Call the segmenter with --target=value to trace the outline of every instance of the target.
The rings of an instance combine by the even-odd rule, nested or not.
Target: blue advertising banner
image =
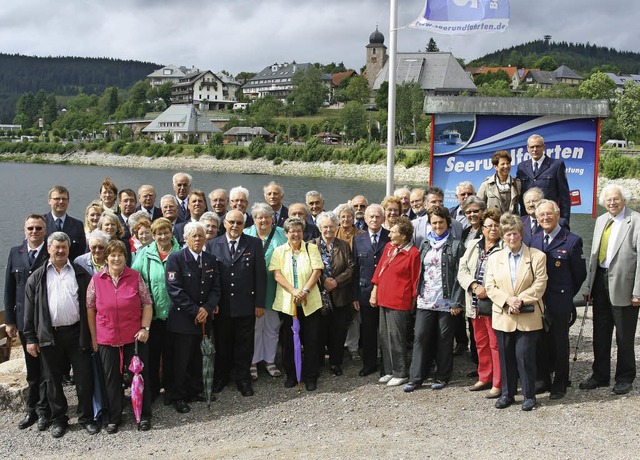
[[[426,0],[424,8],[419,17],[407,27],[426,30],[437,33],[461,35],[482,32],[500,32],[505,30],[508,25],[510,13],[509,0]]]
[[[455,186],[462,181],[471,181],[477,189],[486,177],[496,173],[490,159],[497,150],[506,150],[512,157],[511,175],[515,176],[518,163],[530,159],[526,146],[528,137],[535,133],[544,137],[547,156],[564,161],[571,195],[571,213],[593,214],[597,159],[598,118],[582,118],[559,116],[534,116],[464,115],[447,114],[433,116],[433,133],[431,149],[431,183],[445,190],[445,205],[449,207],[456,205]]]

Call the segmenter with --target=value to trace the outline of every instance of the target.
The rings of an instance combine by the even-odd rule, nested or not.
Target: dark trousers
[[[122,417],[124,392],[123,385],[123,379],[124,373],[129,372],[128,368],[135,351],[135,344],[131,343],[118,347],[99,345],[98,352],[103,366],[105,383],[105,388],[108,404],[109,423],[112,424],[120,425]],[[148,356],[148,345],[139,341],[138,346],[138,355],[145,366],[141,374],[145,382],[149,381],[147,368]],[[143,393],[142,411],[141,420],[149,420],[152,414],[151,403],[151,392],[146,390]]]
[[[436,311],[423,309],[417,309],[416,314],[415,330],[412,360],[410,370],[410,381],[415,382],[424,382],[435,358],[436,368],[434,379],[449,383],[453,370],[453,345],[455,322],[455,317],[449,312]]]
[[[327,346],[329,353],[329,364],[332,366],[342,366],[343,362],[344,346],[351,317],[352,309],[350,306],[344,306],[336,307],[335,305],[331,312],[325,316],[321,316],[321,330],[320,335],[321,339],[320,352],[320,362],[322,363],[324,359],[324,347]]]
[[[317,381],[319,374],[319,358],[320,348],[319,344],[321,317],[320,310],[317,310],[309,316],[305,316],[302,307],[297,307],[297,316],[301,326],[300,337],[304,352],[302,363],[302,380],[306,382],[313,382]],[[285,371],[289,380],[297,380],[294,357],[294,335],[292,329],[293,321],[293,317],[286,314],[280,313],[282,321],[281,339],[282,343],[282,358]]]
[[[204,388],[202,380],[202,354],[200,349],[201,335],[197,334],[193,334],[171,333],[171,340],[173,348],[172,353],[172,357],[173,363],[171,367],[172,371],[170,378],[170,392],[170,401],[187,400],[203,392]]]
[[[550,387],[552,392],[564,391],[568,385],[569,375],[569,356],[570,352],[569,335],[569,323],[570,313],[554,314],[547,309],[545,314],[551,321],[551,325],[548,331],[541,330],[538,342],[536,357],[537,361],[537,375],[536,380],[544,382],[546,387]],[[551,376],[553,373],[553,381]]]
[[[26,399],[27,413],[32,414],[42,415],[49,418],[51,413],[46,393],[46,384],[43,371],[40,356],[33,358],[26,350],[26,338],[21,330],[18,333],[22,345],[26,368],[26,378],[28,386]]]
[[[232,371],[237,383],[251,381],[250,370],[253,355],[254,345],[255,316],[230,317],[230,316],[217,315],[213,323],[215,339],[216,354],[215,358],[214,379],[225,384],[229,381]]]
[[[73,370],[78,402],[78,422],[82,424],[92,421],[93,417],[92,397],[93,391],[93,382],[90,351],[80,349],[80,322],[70,326],[53,328],[54,345],[40,347],[44,376],[47,388],[47,396],[51,411],[51,421],[66,424],[68,420],[67,414],[68,404],[63,390],[62,377],[66,367],[66,363],[70,362]]]
[[[467,348],[469,344],[469,338],[467,334],[467,324],[466,317],[464,314],[460,314],[453,317],[454,332],[455,340],[456,344]]]
[[[145,360],[145,369],[148,368],[148,374],[149,378],[148,382],[148,386],[152,399],[156,398],[168,379],[165,377],[171,375],[171,361],[170,357],[172,349],[170,333],[166,329],[166,321],[157,319],[151,322],[149,338],[147,342],[148,354],[148,366]],[[162,373],[161,370],[161,363],[162,365]]]
[[[502,381],[502,395],[513,398],[517,392],[517,385],[518,375],[520,378],[523,396],[527,399],[535,398],[536,392],[535,384],[536,372],[536,344],[539,335],[539,331],[522,331],[506,332],[495,330],[498,343]]]
[[[362,350],[363,369],[369,370],[373,370],[377,368],[378,347],[378,331],[380,314],[377,308],[373,308],[367,302],[366,304],[360,303],[361,324],[360,335]]]
[[[609,383],[610,377],[612,336],[614,327],[616,332],[617,360],[615,379],[616,383],[632,383],[636,375],[636,367],[634,347],[634,342],[639,309],[631,306],[613,306],[610,301],[605,270],[597,269],[592,291],[593,301],[593,338],[594,360],[592,367],[593,371],[593,377],[596,381]]]

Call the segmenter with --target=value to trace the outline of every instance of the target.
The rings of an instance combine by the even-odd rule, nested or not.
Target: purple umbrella
[[[298,391],[301,392],[301,384],[302,362],[302,348],[300,338],[300,323],[297,317],[297,307],[294,312],[292,327],[293,334],[294,354],[294,360],[298,385]]]
[[[144,380],[141,374],[144,367],[144,365],[138,355],[138,342],[136,338],[135,345],[135,353],[128,368],[133,374],[133,378],[131,384],[131,398],[132,406],[136,422],[139,424],[141,420],[141,416],[143,400],[144,384]]]

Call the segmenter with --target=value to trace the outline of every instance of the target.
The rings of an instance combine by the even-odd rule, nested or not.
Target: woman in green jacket
[[[135,259],[132,268],[140,273],[148,288],[153,302],[153,316],[148,343],[149,388],[151,392],[152,400],[156,400],[162,386],[160,371],[160,363],[163,362],[163,375],[170,375],[171,361],[168,354],[169,346],[169,334],[166,330],[166,322],[171,304],[171,300],[166,290],[166,261],[169,255],[180,250],[179,244],[173,236],[172,226],[170,220],[164,218],[160,218],[152,223],[151,229],[154,242],[140,250]]]

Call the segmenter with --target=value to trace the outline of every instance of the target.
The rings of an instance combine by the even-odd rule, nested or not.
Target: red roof
[[[348,70],[344,72],[340,72],[332,75],[332,84],[337,87],[341,82],[343,80],[348,77],[350,77],[356,74],[357,73],[353,70]]]

